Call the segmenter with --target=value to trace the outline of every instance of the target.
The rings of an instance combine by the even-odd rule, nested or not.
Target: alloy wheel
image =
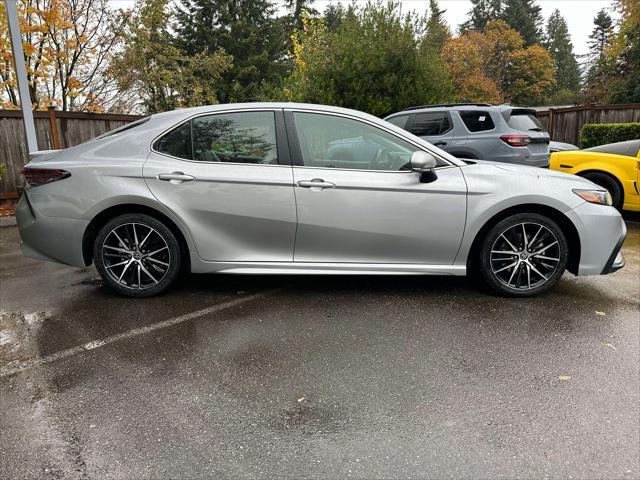
[[[124,287],[141,290],[152,287],[160,283],[170,269],[171,261],[170,249],[167,242],[159,232],[153,228],[141,223],[124,223],[113,228],[106,236],[102,245],[102,258],[104,266],[110,277]]]
[[[555,234],[547,227],[538,223],[530,222],[522,222],[511,226],[504,230],[493,243],[491,250],[490,262],[493,275],[502,285],[514,289],[526,291],[542,286],[550,280],[558,268],[562,254],[559,241]]]

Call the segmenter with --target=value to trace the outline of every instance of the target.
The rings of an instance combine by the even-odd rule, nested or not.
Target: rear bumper
[[[16,206],[16,218],[21,240],[21,249],[24,256],[38,259],[57,262],[79,267],[85,266],[82,250],[82,241],[88,222],[82,220],[52,217],[48,217],[41,214],[30,204],[27,191]]]

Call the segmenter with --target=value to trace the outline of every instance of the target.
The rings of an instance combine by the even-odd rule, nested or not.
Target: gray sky
[[[568,23],[569,30],[576,55],[588,53],[588,38],[593,28],[593,20],[598,11],[603,8],[607,9],[612,17],[617,18],[613,11],[613,0],[536,0],[542,8],[542,14],[546,20],[556,7]],[[456,32],[458,25],[466,20],[467,14],[471,8],[471,0],[439,0],[440,8],[446,10],[445,18],[452,30]],[[401,0],[404,11],[413,10],[422,14],[427,10],[428,0]],[[338,3],[349,4],[351,1],[319,0],[314,5],[317,10],[323,11],[325,7],[331,3]]]
[[[536,0],[541,7],[545,22],[554,9],[558,8],[568,24],[570,33],[576,54],[585,54],[588,50],[588,37],[593,28],[593,19],[600,9],[606,8],[615,19],[612,0]],[[457,30],[458,25],[466,20],[467,13],[471,8],[471,0],[439,0],[440,7],[446,9],[445,18],[454,32]],[[404,11],[414,10],[419,13],[424,13],[428,5],[428,0],[401,0]],[[331,3],[338,3],[349,4],[352,0],[316,0],[314,7],[321,12]],[[129,8],[134,5],[134,0],[108,0],[113,7]],[[282,0],[276,3],[283,4]]]

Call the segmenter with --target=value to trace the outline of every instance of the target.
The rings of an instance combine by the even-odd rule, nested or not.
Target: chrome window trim
[[[411,139],[399,134],[392,130],[366,119],[360,117],[339,112],[330,112],[312,109],[290,108],[284,108],[282,110],[294,113],[308,113],[332,116],[341,117],[362,122],[367,124],[375,128],[382,130],[411,144],[419,150],[427,152],[446,163],[446,165],[437,166],[435,169],[454,167],[458,167],[458,165],[453,164],[448,160],[441,156],[436,152],[432,151],[417,143]],[[401,173],[416,173],[409,170],[405,171],[381,170],[359,169],[350,169],[337,167],[333,168],[327,167],[320,167],[293,165],[294,168],[308,168],[334,170],[343,170],[363,172]]]
[[[186,159],[160,152],[154,149],[153,146],[162,136],[192,120],[199,117],[221,114],[249,112],[270,112],[274,114],[274,126],[276,133],[276,151],[277,149],[277,128],[275,116],[278,111],[282,111],[281,108],[236,108],[226,110],[226,109],[200,113],[192,115],[173,125],[163,131],[151,140],[149,147],[150,152],[170,158],[185,162],[198,164],[217,165],[251,166],[274,167],[280,167],[291,168],[293,165],[273,164],[248,163],[238,162],[211,162]],[[279,162],[279,157],[276,158]]]

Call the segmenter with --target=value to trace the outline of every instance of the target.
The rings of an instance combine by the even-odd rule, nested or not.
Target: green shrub
[[[638,123],[622,123],[600,124],[585,124],[582,128],[580,134],[580,144],[581,148],[587,148],[612,143],[629,140],[640,139],[640,122]]]

